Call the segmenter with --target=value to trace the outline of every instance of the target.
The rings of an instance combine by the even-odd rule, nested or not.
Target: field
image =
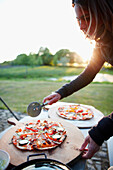
[[[8,67],[0,68],[0,79],[18,79],[22,78],[27,79],[32,79],[30,78],[34,79],[45,80],[51,77],[55,77],[59,78],[63,76],[67,76],[76,75],[80,74],[83,70],[85,68],[80,68],[68,67],[70,68],[64,67],[56,67],[48,66],[32,67],[24,66],[21,66],[17,67]]]
[[[23,78],[17,76],[18,74],[17,73],[21,72],[21,77],[22,75],[22,70],[19,68],[10,68],[0,69],[0,75],[4,74],[4,77],[0,76],[0,95],[2,98],[13,111],[22,112],[22,113],[26,113],[26,111],[28,104],[34,101],[37,101],[42,102],[44,97],[48,95],[59,88],[64,84],[69,82],[63,81],[62,82],[61,76],[77,75],[84,69],[82,68],[79,69],[77,68],[47,67],[48,66],[41,68],[35,68],[31,68],[32,72],[32,74],[30,72],[30,75],[34,75],[34,77],[33,78],[29,77],[29,72],[30,71],[27,72],[28,76]],[[69,102],[86,104],[87,105],[91,105],[98,109],[106,115],[112,112],[113,108],[113,83],[109,83],[103,82],[105,83],[92,83],[86,87],[70,96],[61,100],[62,101]],[[57,81],[50,81],[46,79],[52,77],[57,77],[60,79]],[[2,109],[6,109],[6,107],[0,101],[0,108]],[[107,69],[106,73],[110,73]],[[42,75],[39,78],[38,74]],[[5,75],[10,75],[9,78]],[[110,70],[111,75],[113,71]],[[15,76],[17,77],[13,76],[13,72]],[[38,73],[35,71],[38,70]],[[34,69],[35,73],[33,71]],[[105,73],[105,69],[104,72]]]

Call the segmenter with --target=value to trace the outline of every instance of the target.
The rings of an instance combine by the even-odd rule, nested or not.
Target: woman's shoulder
[[[103,46],[106,47],[104,46],[111,47],[109,46],[113,45],[113,32],[112,32],[108,30],[107,30],[105,34],[102,38],[98,38],[96,42],[96,46],[98,49],[98,47],[102,48]]]
[[[112,65],[113,65],[113,34],[111,32],[107,31],[106,35],[102,38],[104,39],[99,39],[101,40],[97,41],[95,46],[94,53],[98,54],[99,59],[100,58],[103,58],[104,60]]]

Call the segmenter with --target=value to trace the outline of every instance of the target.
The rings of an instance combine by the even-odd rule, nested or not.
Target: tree
[[[70,52],[69,56],[70,60],[69,63],[71,64],[75,63],[79,64],[83,63],[83,60],[81,56],[80,56],[75,52]]]
[[[69,59],[66,57],[62,57],[58,62],[58,63],[63,65],[64,66],[68,65],[66,64],[69,63]]]
[[[54,55],[53,60],[53,65],[56,66],[57,66],[58,60],[58,59],[57,55]]]
[[[41,65],[39,66],[43,65],[43,61],[41,56],[38,56],[37,60],[36,61],[37,65]]]
[[[25,65],[29,66],[40,65],[55,65],[55,66],[59,63],[63,65],[67,65],[67,63],[74,64],[72,63],[77,63],[79,64],[83,63],[82,57],[81,57],[75,52],[71,52],[67,49],[62,49],[58,51],[57,51],[55,55],[52,55],[48,48],[40,47],[40,48],[37,54],[34,54],[30,53],[29,55],[23,54],[18,55],[16,59],[11,62],[12,65]]]
[[[48,48],[44,48],[42,46],[39,50],[38,55],[42,57],[43,63],[45,65],[51,65],[52,59],[53,61],[53,56],[50,52]]]
[[[28,66],[32,65],[30,66],[36,65],[36,54],[33,54],[31,53],[27,56],[26,54],[22,54],[18,55],[16,59],[13,61],[13,65],[30,65]]]
[[[37,65],[36,60],[36,54],[34,54],[30,53],[27,59],[28,59],[28,63],[27,64],[31,66]]]
[[[13,65],[26,65],[28,61],[27,58],[28,56],[25,54],[22,54],[18,55],[16,59],[13,61]]]
[[[70,51],[67,49],[62,49],[58,51],[59,52],[56,52],[55,56],[56,54],[59,61],[62,57],[65,57],[69,55]]]

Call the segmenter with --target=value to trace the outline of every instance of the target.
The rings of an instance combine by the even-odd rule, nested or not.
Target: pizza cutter
[[[48,101],[44,102],[46,103],[41,104],[37,102],[33,102],[28,105],[27,110],[28,115],[33,116],[31,117],[35,117],[38,116],[41,112],[42,107],[43,107],[48,104]]]

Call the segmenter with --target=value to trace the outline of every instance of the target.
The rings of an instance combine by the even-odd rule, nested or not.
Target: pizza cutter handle
[[[40,106],[42,107],[48,104],[48,101],[47,101]]]
[[[47,155],[44,153],[39,153],[41,154],[36,154],[28,155],[27,158],[27,162],[28,162],[30,157],[43,155],[45,156],[45,159],[47,159]]]

